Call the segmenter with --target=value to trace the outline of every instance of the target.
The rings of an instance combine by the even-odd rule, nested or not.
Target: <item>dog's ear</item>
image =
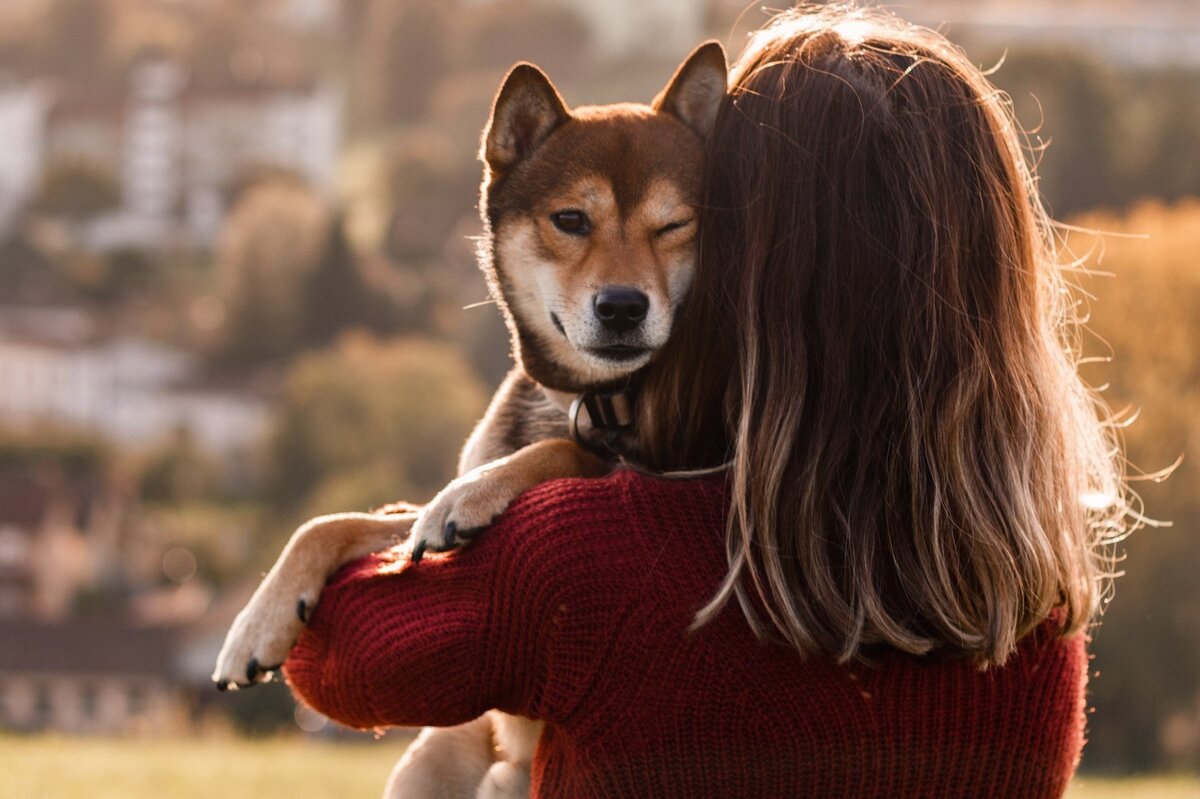
[[[694,50],[678,68],[667,86],[656,98],[652,105],[655,110],[673,114],[704,139],[713,126],[719,104],[727,89],[727,66],[725,53],[720,43],[714,40],[703,43]]]
[[[549,79],[538,67],[528,63],[518,63],[509,71],[495,99],[489,121],[484,131],[481,157],[493,171],[503,172],[527,157],[561,124],[570,118],[570,114],[558,92]]]

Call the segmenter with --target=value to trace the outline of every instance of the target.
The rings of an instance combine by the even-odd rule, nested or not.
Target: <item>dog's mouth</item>
[[[563,337],[568,344],[579,353],[594,359],[615,365],[630,365],[653,354],[656,348],[645,345],[635,339],[631,343],[628,337],[622,337],[627,340],[590,346],[574,342],[568,334],[559,316],[555,312],[550,312],[549,316],[554,327]]]
[[[613,345],[604,347],[591,348],[586,351],[598,358],[615,362],[628,362],[636,360],[651,352],[649,348],[624,345]]]

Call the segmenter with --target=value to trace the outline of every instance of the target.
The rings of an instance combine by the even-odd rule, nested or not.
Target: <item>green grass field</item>
[[[234,738],[147,740],[0,736],[0,799],[212,799],[218,797],[261,799],[371,799],[379,796],[390,769],[403,750],[407,738],[389,736],[381,741],[333,744],[295,739],[254,740]],[[1072,788],[1068,799],[1200,799],[1200,777],[1161,777],[1124,780],[1078,779]]]

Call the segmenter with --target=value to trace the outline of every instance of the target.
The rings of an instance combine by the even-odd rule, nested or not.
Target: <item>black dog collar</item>
[[[618,444],[621,437],[634,429],[637,385],[630,385],[620,390],[607,392],[589,390],[578,395],[572,403],[569,412],[569,420],[572,438],[582,447],[606,459],[620,457]],[[585,437],[580,429],[580,412],[585,408],[593,435]]]

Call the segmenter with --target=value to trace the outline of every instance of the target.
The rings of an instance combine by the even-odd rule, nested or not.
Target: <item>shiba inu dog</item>
[[[629,390],[636,376],[666,343],[692,280],[705,139],[726,89],[726,61],[720,45],[711,41],[692,52],[651,105],[626,104],[568,109],[550,80],[532,64],[517,64],[504,79],[483,136],[481,210],[486,227],[480,263],[509,328],[516,363],[467,442],[460,459],[460,475],[426,506],[384,514],[339,514],[315,518],[299,528],[228,634],[212,678],[220,688],[245,687],[266,680],[285,658],[319,596],[323,583],[344,561],[409,540],[415,562],[427,552],[451,550],[491,523],[521,492],[554,477],[603,475],[613,467],[603,453],[637,451]],[[386,795],[395,797],[526,796],[529,788],[529,765],[542,724],[493,712],[460,728],[425,730],[394,771]]]

